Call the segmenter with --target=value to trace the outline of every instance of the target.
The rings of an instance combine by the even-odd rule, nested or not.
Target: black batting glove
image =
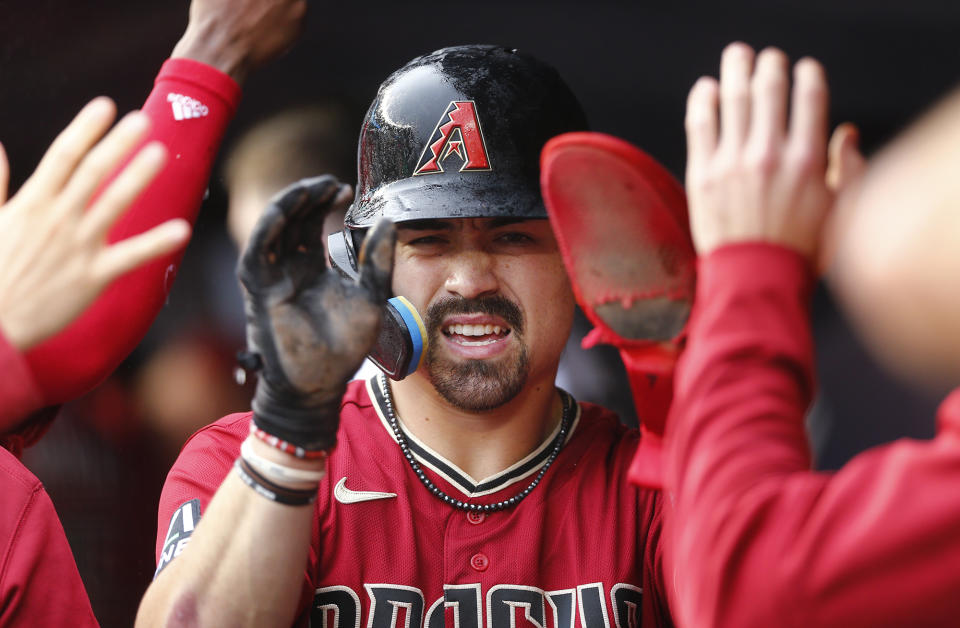
[[[248,357],[259,363],[260,373],[252,405],[256,427],[307,451],[329,450],[335,445],[339,419],[339,406],[347,383],[377,339],[383,304],[389,298],[396,234],[393,224],[383,219],[368,232],[360,256],[360,278],[355,284],[325,266],[323,218],[350,189],[327,175],[297,182],[275,196],[256,225],[237,272],[245,291]]]

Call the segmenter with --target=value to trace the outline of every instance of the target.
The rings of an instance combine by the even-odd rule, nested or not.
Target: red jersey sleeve
[[[667,434],[666,483],[675,507],[668,528],[667,581],[673,583],[672,607],[682,623],[695,626],[872,626],[947,625],[955,623],[960,607],[956,592],[960,586],[960,502],[955,487],[960,477],[960,442],[957,431],[945,430],[932,442],[901,441],[863,453],[835,474],[813,473],[802,419],[813,394],[808,300],[813,278],[804,260],[783,248],[760,244],[745,244],[721,248],[701,261],[698,291],[687,350],[678,366],[674,404]],[[869,417],[856,417],[868,426]]]
[[[182,550],[200,517],[231,469],[240,451],[240,446],[249,431],[250,412],[230,415],[198,431],[188,439],[167,477],[160,498],[158,513],[158,532],[156,546],[158,572]],[[187,503],[194,503],[190,509],[181,509]]]
[[[25,628],[39,626],[64,626],[93,627],[98,626],[63,529],[50,499],[39,480],[9,453],[0,449],[0,625],[9,628]]]
[[[11,345],[0,329],[0,373],[4,373],[0,380],[0,434],[6,433],[13,428],[28,415],[42,405],[43,399],[35,383],[26,361],[16,348]]]
[[[186,59],[169,59],[163,66],[143,109],[153,122],[147,141],[158,140],[165,144],[169,152],[168,163],[159,175],[111,229],[108,239],[112,242],[127,238],[175,217],[195,222],[218,147],[240,97],[240,88],[228,76],[204,64]],[[182,250],[140,267],[113,282],[93,304],[65,330],[28,351],[26,358],[47,406],[77,397],[97,385],[130,353],[144,335],[165,301],[182,256]]]

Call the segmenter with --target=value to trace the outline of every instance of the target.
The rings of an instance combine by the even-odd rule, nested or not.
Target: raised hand
[[[721,57],[720,82],[710,77],[700,78],[689,94],[686,118],[688,157],[686,179],[692,235],[701,256],[724,244],[742,241],[765,241],[787,246],[813,260],[819,251],[823,223],[835,195],[826,182],[827,162],[828,89],[822,65],[808,57],[795,64],[791,91],[788,59],[782,51],[769,47],[756,56],[746,44],[735,43],[728,46]],[[835,144],[845,147],[835,153],[850,158],[851,127],[841,127]],[[849,163],[833,167],[835,183],[850,173]]]
[[[289,49],[300,33],[306,9],[306,0],[192,0],[188,28],[170,56],[188,58],[203,62],[220,70],[242,84],[248,74]]]
[[[329,175],[294,183],[274,198],[255,228],[237,271],[246,292],[248,352],[258,356],[262,370],[253,402],[255,423],[260,429],[307,451],[327,450],[335,445],[340,401],[347,383],[375,342],[379,330],[382,308],[390,293],[395,235],[393,224],[385,220],[372,227],[366,238],[360,257],[360,277],[357,283],[343,279],[338,272],[326,268],[323,224],[326,214],[349,199],[350,189]]]
[[[115,116],[115,107],[108,98],[97,98],[87,105],[54,141],[34,173],[0,210],[0,326],[9,341],[22,352],[57,332],[79,315],[113,279],[151,259],[168,253],[188,240],[190,225],[182,219],[171,220],[141,234],[108,246],[107,231],[124,211],[159,172],[166,160],[166,151],[160,143],[150,143],[138,153],[85,212],[95,192],[148,131],[149,120],[141,113],[128,114],[102,141]],[[6,199],[8,176],[7,158],[0,149],[0,204]]]

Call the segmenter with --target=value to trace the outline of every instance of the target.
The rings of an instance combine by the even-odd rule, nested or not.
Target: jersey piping
[[[546,462],[560,431],[559,423],[545,440],[531,453],[505,470],[481,480],[476,480],[451,462],[433,450],[406,429],[398,415],[398,423],[408,443],[411,452],[420,464],[434,472],[466,496],[472,498],[493,494],[529,477],[539,471]],[[396,437],[386,417],[386,400],[379,382],[379,377],[373,377],[366,381],[367,391],[381,424],[395,443]],[[581,406],[565,391],[558,389],[563,396],[570,398],[574,408],[574,415],[569,432],[564,443],[565,446],[574,435],[581,416]]]

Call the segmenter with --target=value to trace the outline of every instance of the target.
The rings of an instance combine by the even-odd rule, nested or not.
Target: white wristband
[[[277,463],[258,454],[254,450],[249,436],[241,445],[241,457],[258,472],[268,479],[281,484],[285,482],[319,482],[326,476],[326,470],[310,470],[298,469]]]

